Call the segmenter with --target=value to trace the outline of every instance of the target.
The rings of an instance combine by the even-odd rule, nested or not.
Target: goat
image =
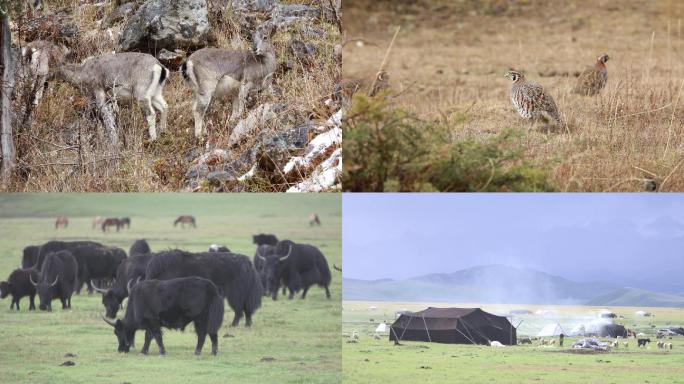
[[[94,98],[101,113],[107,134],[112,145],[116,147],[118,143],[118,134],[112,113],[106,102],[108,92],[116,101],[137,101],[148,123],[150,140],[154,141],[157,137],[156,128],[156,115],[155,110],[160,113],[160,131],[166,130],[167,106],[162,94],[163,86],[169,75],[168,69],[161,65],[158,60],[151,55],[142,53],[127,52],[108,54],[86,60],[82,65],[70,64],[61,64],[54,76],[78,87],[90,96]]]
[[[271,39],[275,32],[275,26],[268,21],[258,26],[252,36],[254,47],[253,52],[245,50],[233,50],[217,48],[203,48],[193,53],[182,65],[181,69],[183,76],[192,88],[195,98],[193,105],[193,112],[195,124],[195,136],[199,138],[204,135],[203,118],[212,100],[218,97],[222,99],[232,95],[232,113],[229,121],[236,121],[244,112],[250,91],[258,91],[269,84],[276,67],[275,50]]]
[[[626,341],[624,342],[623,343],[624,347],[627,348],[628,348],[629,343]]]

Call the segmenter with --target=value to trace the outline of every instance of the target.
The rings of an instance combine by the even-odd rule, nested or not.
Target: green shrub
[[[372,98],[362,94],[356,94],[345,116],[343,145],[345,156],[343,183],[344,190],[377,192],[398,191],[436,191],[465,192],[488,191],[550,191],[555,190],[547,179],[546,171],[529,166],[523,159],[523,151],[515,141],[522,133],[508,129],[489,139],[484,140],[472,138],[453,142],[450,137],[455,125],[467,121],[465,117],[448,124],[432,124],[418,119],[405,111],[387,106],[382,95]]]

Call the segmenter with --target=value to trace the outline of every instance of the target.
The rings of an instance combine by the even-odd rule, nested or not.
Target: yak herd
[[[271,234],[259,234],[252,237],[257,248],[253,261],[246,256],[234,253],[224,246],[210,245],[208,252],[191,252],[175,249],[153,253],[145,239],[133,242],[128,254],[122,249],[90,241],[50,241],[44,244],[27,246],[23,251],[22,268],[14,270],[6,281],[0,282],[0,299],[12,295],[11,309],[19,309],[19,300],[28,295],[30,302],[29,310],[35,309],[34,298],[38,294],[40,310],[52,311],[51,302],[59,298],[63,309],[70,309],[72,293],[80,293],[84,283],[91,294],[95,291],[101,294],[104,308],[103,320],[114,328],[119,352],[129,352],[137,330],[145,330],[145,341],[140,352],[146,354],[153,338],[161,355],[165,354],[161,328],[184,329],[189,323],[193,323],[197,336],[196,354],[200,355],[207,333],[212,343],[212,354],[216,355],[218,351],[217,333],[222,324],[224,315],[224,298],[235,314],[230,326],[237,326],[244,315],[246,327],[252,326],[252,317],[260,306],[264,294],[276,301],[281,286],[291,300],[299,291],[303,300],[311,286],[317,285],[323,288],[329,300],[331,275],[326,258],[316,246],[281,240]],[[124,315],[120,320],[115,318],[125,298],[128,298]]]

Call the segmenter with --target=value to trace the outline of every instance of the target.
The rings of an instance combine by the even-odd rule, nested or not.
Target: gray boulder
[[[136,12],[123,29],[119,45],[121,51],[140,51],[154,53],[164,48],[173,52],[176,48],[186,49],[196,49],[206,46],[209,29],[208,13],[206,0],[147,0]]]

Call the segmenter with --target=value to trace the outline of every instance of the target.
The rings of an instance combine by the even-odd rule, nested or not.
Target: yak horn
[[[30,282],[33,283],[31,284],[35,286],[39,285],[37,283],[33,281],[32,276],[33,275],[29,274]]]
[[[342,269],[336,265],[334,263],[333,266],[334,269],[339,271],[342,272]]]
[[[112,320],[108,320],[102,313],[101,315],[102,319],[108,324],[112,326],[112,327],[116,327],[116,323],[111,321]]]
[[[57,281],[58,281],[59,275],[57,275],[54,282],[50,285],[51,287],[56,285]]]
[[[131,287],[131,283],[133,279],[130,279],[127,284],[127,291],[129,295],[130,296],[132,285]],[[136,283],[132,286],[134,287],[140,280],[140,276],[139,276],[136,281]]]
[[[266,261],[266,258],[265,257],[261,255],[261,252],[260,247],[257,247],[257,257],[262,260],[265,261]]]
[[[284,261],[290,256],[292,248],[292,245],[289,246],[289,250],[287,254],[288,255],[282,256],[284,257],[279,258],[279,261]]]
[[[92,279],[90,281],[91,285],[95,290],[96,292],[104,294],[108,291],[104,289],[102,289],[96,286]]]

